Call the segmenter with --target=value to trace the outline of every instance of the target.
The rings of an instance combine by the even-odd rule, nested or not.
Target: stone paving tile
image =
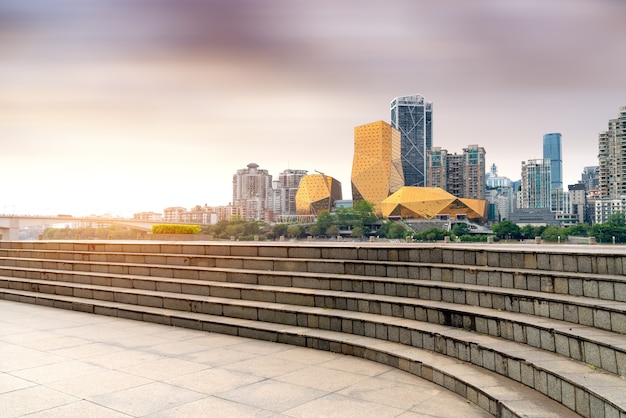
[[[360,382],[364,379],[364,375],[337,370],[327,369],[323,367],[307,367],[293,372],[275,377],[275,380],[320,390],[331,392],[337,391]]]
[[[192,417],[198,417],[207,416],[210,410],[210,415],[216,417],[260,418],[265,417],[276,417],[275,413],[239,403],[213,397],[209,397],[177,407],[165,410],[150,416],[152,418],[169,418]]]
[[[152,380],[126,373],[119,372],[114,370],[106,370],[99,372],[71,378],[54,382],[47,385],[52,388],[77,397],[83,399],[88,399],[93,397],[123,390],[147,384]]]
[[[388,366],[349,356],[256,340],[94,315],[0,300],[0,330],[9,329],[12,335],[36,333],[22,341],[70,341],[74,338],[82,340],[82,344],[62,347],[65,344],[42,345],[39,350],[0,341],[0,417],[97,417],[109,418],[147,416],[154,417],[206,416],[209,410],[211,416],[263,417],[334,416],[348,417],[423,416],[443,417],[451,410],[448,405],[458,405],[457,416],[475,417],[476,406],[434,384]],[[17,373],[25,373],[39,381],[25,381]],[[32,328],[39,317],[44,323],[41,329]],[[371,388],[380,388],[381,395],[371,394]],[[357,396],[347,396],[334,391],[338,389]],[[26,329],[14,323],[28,323]]]
[[[239,362],[257,357],[255,354],[247,352],[233,350],[230,346],[226,347],[222,347],[190,353],[179,356],[180,359],[182,359],[211,366],[225,365]]]
[[[307,367],[305,364],[285,360],[262,356],[261,356],[235,363],[229,364],[223,367],[228,369],[248,373],[267,378],[272,378],[298,370]]]
[[[8,374],[4,373],[0,373],[0,394],[3,393],[15,391],[31,387],[36,385],[36,383]],[[0,352],[2,352],[1,348]]]
[[[158,382],[148,384],[128,389],[93,397],[91,401],[99,405],[124,413],[134,416],[143,416],[155,413],[182,405],[201,399],[206,396],[199,393],[178,387]]]
[[[13,375],[31,381],[42,384],[88,375],[107,370],[99,366],[76,360],[70,360],[61,362],[30,368],[12,372]]]
[[[41,411],[75,402],[80,399],[43,386],[34,386],[11,392],[0,394],[0,404],[1,408],[0,415],[4,418],[21,417],[36,412]]]
[[[250,406],[275,412],[283,412],[302,404],[324,396],[326,392],[297,385],[281,382],[274,380],[262,380],[262,381],[226,392],[220,393],[218,397]]]
[[[309,417],[344,418],[374,418],[397,417],[402,415],[403,409],[387,407],[373,402],[364,401],[347,396],[335,393],[329,395],[307,402],[285,411],[284,414],[293,417]]]
[[[121,368],[120,371],[154,380],[160,381],[169,378],[188,374],[209,368],[211,366],[179,359],[166,357],[152,361],[148,361],[138,365]]]
[[[168,379],[163,382],[166,383],[209,395],[228,391],[264,380],[264,378],[247,373],[239,372],[218,367],[216,367]]]
[[[424,384],[418,391],[414,385],[403,382],[397,382],[390,379],[389,380],[368,378],[358,383],[337,392],[338,394],[353,398],[401,409],[406,410],[412,409],[423,402],[432,397],[441,394],[445,389]]]
[[[76,402],[38,412],[28,415],[28,418],[82,418],[86,417],[91,418],[128,418],[132,416],[98,405],[86,400]]]

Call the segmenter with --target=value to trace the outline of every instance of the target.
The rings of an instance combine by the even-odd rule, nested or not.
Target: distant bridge
[[[150,221],[133,219],[117,218],[87,217],[75,217],[67,215],[52,216],[6,215],[0,215],[0,239],[9,240],[18,240],[20,228],[35,226],[74,223],[97,223],[111,225],[119,225],[142,231],[151,231],[153,224],[161,224],[165,222],[161,221]],[[187,224],[198,224],[193,222],[184,222]]]

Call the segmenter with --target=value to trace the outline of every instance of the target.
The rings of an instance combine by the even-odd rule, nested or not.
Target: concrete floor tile
[[[211,366],[224,365],[235,363],[258,357],[258,355],[243,351],[237,351],[233,350],[229,347],[222,347],[195,352],[182,355],[178,358],[189,361],[206,364]]]
[[[164,382],[169,384],[209,395],[228,391],[261,381],[263,377],[256,376],[246,373],[239,372],[218,367],[216,367],[165,380]]]
[[[155,345],[148,348],[145,350],[162,356],[179,356],[204,350],[206,350],[206,347],[193,343],[188,342],[184,340],[182,341],[172,341],[168,340],[160,344]]]
[[[345,371],[353,373],[361,374],[365,376],[376,376],[391,370],[388,366],[359,358],[341,355],[335,359],[327,362],[323,364],[323,367],[328,368]]]
[[[107,370],[99,372],[67,379],[54,382],[46,385],[54,389],[83,399],[87,399],[92,397],[127,389],[151,383],[151,380],[141,377],[113,370]]]
[[[160,412],[150,416],[150,418],[170,418],[211,416],[216,417],[258,418],[262,416],[263,410],[257,408],[226,400],[213,397],[208,397],[203,399]]]
[[[204,364],[191,362],[174,358],[163,358],[157,360],[145,362],[139,365],[122,368],[119,371],[154,380],[162,380],[199,371],[211,367]]]
[[[12,345],[2,347],[2,355],[0,355],[0,372],[15,372],[23,369],[27,369],[39,367],[67,361],[67,359],[53,354],[45,353],[23,347]]]
[[[292,348],[292,346],[272,342],[249,339],[249,340],[240,344],[234,345],[230,347],[234,350],[247,352],[259,355],[265,355],[272,354],[288,350]]]
[[[361,382],[339,391],[336,393],[353,398],[406,410],[412,409],[422,403],[426,400],[441,393],[445,390],[436,386],[424,387],[414,385],[390,380],[367,378]]]
[[[0,394],[3,393],[10,392],[31,387],[36,385],[36,383],[5,373],[0,373]]]
[[[225,368],[267,378],[272,378],[298,370],[307,367],[303,364],[285,360],[262,356],[226,365]]]
[[[320,365],[333,360],[337,359],[338,354],[319,350],[312,350],[308,348],[300,347],[293,347],[291,349],[272,354],[271,357],[297,362],[310,365]]]
[[[258,408],[275,412],[282,412],[318,398],[325,395],[327,393],[322,391],[282,382],[278,382],[274,380],[264,380],[259,382],[219,394],[219,398],[225,399]]]
[[[188,339],[185,341],[192,343],[202,345],[208,348],[216,348],[230,346],[234,345],[241,344],[248,341],[248,339],[229,335],[218,334],[206,332],[201,333],[196,333],[194,338]]]
[[[93,418],[128,418],[132,416],[87,401],[83,400],[54,408],[28,415],[28,418],[82,418],[86,417]]]
[[[334,392],[360,382],[364,379],[364,375],[320,367],[307,367],[302,369],[275,377],[275,380],[329,392]]]
[[[83,361],[111,369],[118,370],[122,369],[126,367],[135,366],[151,361],[154,361],[165,357],[143,351],[124,348],[120,350],[105,354],[96,355],[83,359]]]
[[[104,368],[91,364],[76,360],[68,360],[62,362],[16,371],[11,374],[25,379],[31,381],[42,384],[88,375],[100,372],[105,370]]]
[[[201,394],[178,387],[158,382],[153,383],[90,398],[92,402],[105,407],[127,414],[134,416],[143,416],[155,413],[182,405],[201,399],[206,396]]]
[[[293,417],[314,417],[341,418],[374,418],[397,417],[404,411],[402,409],[392,408],[375,403],[356,399],[338,394],[333,393],[305,403],[284,411],[284,414]]]
[[[63,357],[77,360],[118,352],[124,350],[123,347],[95,342],[90,343],[77,346],[57,349],[49,351],[53,354]]]
[[[65,394],[43,386],[35,386],[11,392],[0,394],[1,416],[5,418],[21,417],[32,413],[49,409],[79,401],[78,398]]]

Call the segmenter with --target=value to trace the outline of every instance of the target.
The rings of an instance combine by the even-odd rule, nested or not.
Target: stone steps
[[[416,298],[517,312],[570,322],[574,324],[591,326],[619,333],[626,334],[626,303],[601,299],[481,285],[414,279],[398,279],[382,277],[294,271],[258,270],[250,268],[197,267],[173,265],[71,261],[53,261],[38,259],[10,259],[0,259],[4,265],[0,267],[0,275],[4,270],[6,275],[23,273],[22,277],[40,278],[36,274],[61,275],[65,272],[82,272],[177,278],[290,286],[306,288],[321,288]]]
[[[177,254],[169,255],[142,253],[112,252],[113,253],[65,252],[42,250],[14,250],[0,249],[0,256],[10,262],[14,257],[47,260],[57,258],[72,261],[84,261],[110,263],[129,263],[226,268],[241,268],[259,270],[329,273],[392,278],[416,278],[436,281],[462,283],[579,296],[626,302],[626,276],[619,274],[577,272],[486,266],[471,264],[458,264],[386,261],[322,259],[290,258],[276,258],[253,256],[234,256]]]
[[[527,344],[566,356],[626,377],[626,347],[618,334],[586,326],[573,326],[569,323],[558,320],[542,319],[526,314],[515,313],[462,304],[369,293],[315,289],[227,282],[106,274],[25,269],[11,271],[39,279],[0,278],[0,287],[25,290],[37,289],[46,293],[84,296],[87,288],[79,286],[72,288],[73,284],[102,284],[124,289],[139,289],[257,301],[261,301],[324,308],[333,308],[427,321],[469,330]]]
[[[328,330],[237,318],[96,300],[59,295],[50,295],[32,292],[3,289],[0,297],[10,300],[146,321],[150,322],[291,344],[356,356],[390,365],[435,383],[462,396],[498,417],[570,417],[579,416],[567,407],[577,408],[583,412],[600,407],[596,400],[580,393],[577,398],[576,392],[566,389],[566,398],[563,405],[519,382],[510,379],[469,362],[463,362],[445,355],[397,342],[383,341],[374,337],[360,336]],[[619,416],[617,409],[603,404],[607,416]]]
[[[565,406],[582,416],[626,417],[626,318],[625,255],[596,248],[572,251],[540,246],[508,248],[502,246],[348,245],[316,245],[285,243],[227,243],[219,244],[72,242],[0,242],[0,297],[22,301],[222,332],[345,352],[407,369],[426,370],[433,381],[464,396],[498,416],[562,416],[554,411]],[[512,395],[521,390],[540,397],[541,401],[521,400]],[[413,353],[408,357],[397,357],[406,351]],[[425,355],[431,363],[421,362]]]
[[[499,338],[472,333],[442,325],[403,318],[392,318],[380,313],[349,312],[344,310],[304,306],[282,303],[234,299],[119,287],[53,282],[42,280],[17,279],[8,283],[12,290],[34,290],[54,295],[70,296],[135,305],[171,309],[281,324],[291,326],[297,325],[370,337],[386,341],[398,342],[447,355],[482,367],[527,385],[557,401],[562,402],[563,393],[582,393],[583,400],[603,409],[626,410],[626,401],[621,394],[626,392],[626,381],[608,373],[602,373],[584,364],[578,363],[559,355],[511,341],[506,342]],[[614,391],[599,390],[598,388],[613,387]],[[14,285],[23,284],[21,289]],[[611,367],[618,368],[614,362]]]

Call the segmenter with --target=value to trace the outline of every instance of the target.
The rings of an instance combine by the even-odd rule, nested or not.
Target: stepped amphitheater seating
[[[0,298],[304,346],[357,356],[390,365],[436,383],[468,399],[497,417],[573,416],[626,418],[626,251],[612,247],[521,245],[501,245],[337,243],[247,243],[84,242],[4,242],[0,242]]]

